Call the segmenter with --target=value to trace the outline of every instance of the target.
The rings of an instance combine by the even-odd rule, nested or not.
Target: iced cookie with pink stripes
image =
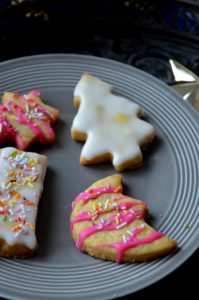
[[[38,205],[43,189],[43,183],[45,176],[47,165],[47,156],[31,152],[25,152],[12,147],[8,147],[6,148],[0,149],[0,224],[0,256],[11,258],[27,258],[32,256],[36,253],[37,247],[37,241],[35,231]]]
[[[72,210],[70,222],[71,233],[78,249],[100,259],[116,261],[118,263],[124,262],[147,261],[167,254],[174,250],[177,246],[176,241],[149,226],[144,220],[148,212],[147,204],[143,202],[125,195],[122,192],[122,179],[121,175],[113,175],[100,180],[91,185],[88,189],[77,196],[72,205]]]
[[[74,92],[74,105],[79,108],[77,114],[74,119],[71,130],[71,135],[74,140],[85,141],[80,157],[80,164],[87,165],[101,163],[105,161],[111,161],[117,171],[121,171],[139,166],[142,162],[142,154],[141,150],[151,143],[155,135],[154,127],[150,124],[140,118],[143,113],[141,107],[137,104],[125,98],[112,93],[113,86],[95,77],[88,74],[84,74],[76,86]]]
[[[57,119],[59,114],[58,110],[50,106],[43,103],[40,96],[40,92],[35,90],[27,94],[21,95],[18,93],[5,92],[2,98],[2,103],[0,106],[0,143],[1,145],[9,143],[13,144],[19,149],[23,150],[27,149],[29,145],[33,143],[37,143],[48,144],[53,143],[55,138],[55,134],[51,126],[54,124]]]

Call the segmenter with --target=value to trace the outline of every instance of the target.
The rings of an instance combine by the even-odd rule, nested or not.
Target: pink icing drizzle
[[[113,243],[102,244],[98,244],[97,247],[108,247],[115,248],[117,251],[116,263],[121,263],[123,258],[124,252],[129,249],[133,248],[137,246],[150,243],[164,236],[161,232],[156,231],[152,232],[149,236],[145,237],[146,238],[139,239],[136,237],[139,233],[143,231],[143,228],[135,228],[132,232],[132,236],[130,236],[126,242],[122,241]]]
[[[143,210],[138,210],[134,211],[129,211],[126,213],[123,212],[119,213],[119,222],[120,224],[116,224],[116,215],[112,216],[109,218],[103,223],[96,224],[85,229],[81,231],[80,231],[78,239],[76,243],[77,247],[82,251],[83,250],[83,246],[84,240],[93,234],[98,232],[101,231],[110,231],[119,229],[119,225],[122,224],[126,224],[124,226],[128,225],[129,224],[134,221],[134,220],[143,218]],[[139,215],[135,214],[139,212],[140,213]],[[114,224],[110,224],[113,222],[114,222]]]
[[[11,125],[9,123],[5,116],[0,116],[1,131],[0,134],[0,142],[2,143],[11,136],[15,138],[16,142],[17,145],[22,148],[25,148],[26,144],[26,143],[17,131],[13,129]],[[2,105],[0,105],[0,112],[3,108],[3,111],[7,111],[7,110],[6,106]]]
[[[0,121],[2,129],[1,127],[1,133],[4,134],[9,133],[10,127],[8,122],[6,118],[2,116],[0,116]]]
[[[120,212],[114,215],[100,223],[90,226],[80,231],[76,244],[77,247],[83,252],[83,246],[85,239],[94,234],[101,231],[108,231],[117,230],[124,227],[137,219],[143,219],[146,214],[146,206],[142,209],[131,210],[132,206],[139,205],[145,205],[145,203],[141,201],[136,201],[134,202],[128,202],[118,203],[116,207],[112,206],[108,208],[110,212],[111,211],[118,209]],[[138,245],[150,243],[164,236],[161,232],[154,231],[148,236],[142,239],[138,239],[136,236],[145,229],[143,228],[136,228],[130,233],[133,234],[124,241],[116,242],[115,243],[99,244],[98,247],[111,247],[117,249],[117,255],[116,262],[121,263],[125,251]],[[90,200],[95,199],[99,196],[104,194],[111,193],[117,193],[122,191],[111,187],[108,184],[107,186],[88,190],[78,195],[72,204],[72,208],[74,208],[74,205],[82,199],[85,204]],[[71,221],[71,233],[74,227],[74,224],[83,221],[92,221],[93,216],[90,211],[84,211],[74,217]],[[105,212],[107,212],[106,209],[100,208],[97,213],[97,216],[99,216]],[[113,199],[114,201],[119,200],[125,198],[129,198],[126,196],[120,196]],[[118,217],[119,223],[116,223]]]
[[[70,224],[71,232],[72,232],[75,223],[77,223],[83,221],[92,221],[93,216],[92,215],[89,211],[84,211],[74,217],[73,218],[71,221],[71,226]],[[128,202],[118,203],[118,205],[117,206],[109,207],[108,209],[109,211],[113,211],[117,209],[120,211],[123,210],[131,209],[132,207],[137,205],[144,204],[144,203],[140,201],[135,201],[137,202]],[[142,214],[142,218],[145,214],[145,210],[134,210],[135,213],[140,213]],[[105,211],[102,209],[98,211],[98,216],[107,211]],[[126,198],[125,195],[123,198]],[[121,200],[122,197],[120,197]]]
[[[90,189],[87,191],[80,193],[75,199],[72,204],[72,208],[73,208],[75,204],[81,200],[83,200],[84,203],[87,203],[89,200],[94,199],[101,195],[109,193],[115,193],[122,192],[122,190],[118,191],[118,190],[108,185],[108,186],[96,188],[94,189]]]
[[[21,107],[12,101],[7,101],[7,104],[11,106],[16,110],[18,119],[20,123],[27,125],[34,133],[37,137],[41,143],[46,143],[46,139],[43,132],[42,131],[38,126],[35,126],[35,123],[28,119],[27,118]],[[50,134],[51,139],[54,139],[55,137],[54,131],[52,129],[47,123],[41,120],[40,121],[45,128],[48,132],[49,136]],[[13,115],[15,114],[13,113],[12,113]]]

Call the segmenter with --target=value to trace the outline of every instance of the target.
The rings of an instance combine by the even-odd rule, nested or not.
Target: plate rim
[[[91,61],[95,63],[105,62],[113,64],[114,66],[118,66],[125,67],[130,73],[134,68],[138,73],[142,74],[155,82],[160,85],[169,89],[171,93],[175,94],[175,98],[182,102],[184,107],[192,112],[195,118],[199,120],[199,115],[196,111],[191,104],[184,100],[180,94],[169,85],[168,85],[164,82],[158,78],[157,78],[151,74],[147,73],[147,72],[136,67],[125,63],[125,62],[115,60],[110,58],[106,58],[88,54],[65,53],[48,53],[46,54],[40,54],[30,55],[13,58],[3,61],[0,62],[0,67],[2,67],[7,68],[8,66],[12,68],[12,64],[20,64],[21,62],[25,62],[28,66],[29,64],[29,60],[32,60],[56,58],[60,59],[68,57],[72,59],[81,58],[86,58]],[[0,73],[4,71],[1,68]]]
[[[25,56],[4,61],[0,62],[0,66],[6,68],[8,64],[12,69],[12,64],[19,64],[25,61],[27,65],[31,65],[34,63],[27,63],[31,60],[43,59],[47,59],[54,58],[55,56],[59,59],[65,58],[66,56],[74,59],[78,58],[86,58],[91,61],[95,64],[95,61],[99,62],[106,62],[116,66],[121,66],[127,70],[131,73],[135,68],[137,73],[144,74],[145,78],[147,77],[155,83],[161,85],[164,89],[168,87],[170,91],[175,97],[176,101],[181,102],[182,107],[190,113],[197,123],[198,119],[199,121],[199,116],[192,106],[183,101],[181,96],[177,94],[177,92],[160,80],[150,74],[149,74],[144,71],[124,63],[105,58],[95,56],[78,54],[67,53],[63,54],[53,53],[55,54],[44,54]],[[117,296],[124,296],[136,292],[153,284],[166,277],[184,263],[187,259],[191,257],[198,248],[199,244],[196,243],[192,248],[188,252],[188,254],[178,258],[178,261],[173,264],[171,268],[169,268],[165,273],[165,271],[160,275],[156,274],[155,278],[153,278],[148,282],[144,285],[142,284],[138,289],[131,291],[121,293]],[[0,296],[6,297],[9,295],[0,292]],[[96,299],[107,299],[109,298],[99,297]],[[0,69],[0,74],[6,70]],[[18,299],[16,296],[12,299]],[[167,257],[174,256],[172,254]],[[19,68],[16,65],[15,68]],[[53,64],[57,62],[52,62]],[[197,233],[199,236],[199,231]],[[48,63],[51,63],[50,60]]]

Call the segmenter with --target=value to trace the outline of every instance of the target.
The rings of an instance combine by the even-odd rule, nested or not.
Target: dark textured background
[[[177,60],[199,75],[199,5],[191,1],[119,1],[110,0],[102,1],[86,0],[82,1],[74,0],[65,1],[61,0],[32,0],[28,1],[18,0],[12,1],[0,0],[0,61],[21,56],[44,53],[75,53],[88,54],[118,60],[144,70],[167,83],[173,83],[174,79],[169,64],[169,58]],[[146,298],[155,299],[163,298],[199,299],[198,278],[197,273],[199,252],[197,251],[191,258],[169,276],[157,283],[145,289],[123,299],[129,299],[135,297],[140,300]]]
[[[144,70],[169,83],[173,81],[172,73],[169,66],[168,59],[173,58],[184,64],[199,75],[199,6],[196,4],[187,4],[186,1],[134,1],[114,0],[98,1],[86,0],[82,1],[72,0],[68,1],[58,0],[44,0],[40,1],[36,0],[29,1],[17,0],[14,1],[0,0],[0,60],[26,55],[42,53],[65,52],[91,54],[109,58],[127,63]]]

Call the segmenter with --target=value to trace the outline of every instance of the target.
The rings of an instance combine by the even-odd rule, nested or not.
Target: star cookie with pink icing
[[[71,233],[78,249],[100,259],[115,261],[119,263],[123,262],[146,261],[168,254],[178,246],[174,240],[149,226],[143,219],[147,216],[148,210],[147,205],[141,201],[122,194],[122,178],[120,174],[107,177],[98,181],[91,185],[88,189],[77,196],[72,205],[72,210],[70,222],[71,226]]]
[[[141,119],[142,111],[140,106],[125,98],[111,93],[114,87],[93,76],[84,74],[76,86],[74,92],[74,106],[79,107],[78,112],[73,121],[71,131],[71,135],[74,140],[85,141],[80,158],[80,163],[84,165],[96,164],[105,161],[112,161],[113,165],[117,171],[122,171],[129,168],[134,168],[138,166],[142,163],[142,154],[141,149],[151,143],[155,136],[154,127],[147,122]]]
[[[17,148],[23,150],[27,149],[30,144],[37,142],[45,144],[53,143],[55,138],[55,134],[51,126],[54,124],[57,119],[59,114],[58,110],[50,106],[43,103],[40,97],[40,93],[37,91],[32,91],[26,95],[21,95],[18,93],[5,92],[2,98],[2,103],[0,106],[0,144],[14,143]]]

